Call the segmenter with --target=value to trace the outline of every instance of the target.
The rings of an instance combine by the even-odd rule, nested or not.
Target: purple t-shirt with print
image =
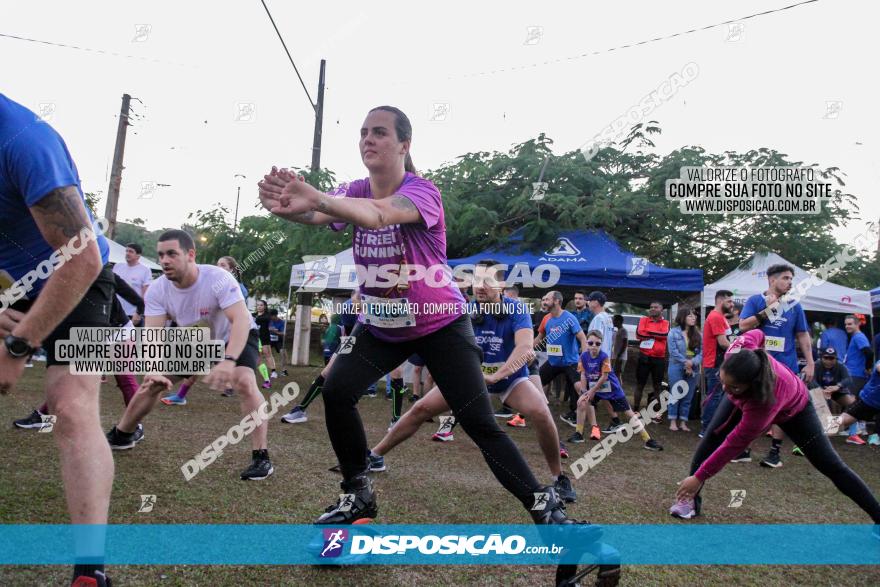
[[[415,339],[439,330],[461,316],[465,301],[451,277],[451,272],[447,266],[445,221],[440,192],[431,181],[407,172],[395,194],[408,198],[418,209],[423,222],[370,229],[355,226],[353,236],[353,257],[359,269],[361,295],[383,298],[406,298],[413,309],[415,326],[392,328],[369,326],[377,338],[390,342],[400,342]],[[398,266],[404,262],[430,269],[429,276],[424,279],[411,279],[408,289],[397,290],[393,285],[376,287],[375,280],[364,283],[364,274],[370,274],[368,267],[388,265]],[[330,193],[337,197],[360,198],[373,198],[369,178],[355,181]],[[332,230],[342,230],[345,223],[330,224]],[[441,311],[430,311],[432,305]],[[358,321],[365,321],[362,314]]]

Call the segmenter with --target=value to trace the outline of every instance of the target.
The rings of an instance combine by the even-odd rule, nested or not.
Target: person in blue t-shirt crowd
[[[838,326],[837,320],[833,317],[829,316],[823,322],[825,329],[819,337],[818,348],[820,353],[829,347],[834,348],[837,357],[845,357],[848,343],[848,336],[846,331]]]
[[[492,260],[480,260],[474,268],[473,286],[477,301],[469,303],[476,342],[483,354],[482,368],[488,392],[499,397],[504,404],[508,405],[527,419],[535,430],[539,444],[547,462],[555,489],[562,499],[569,503],[575,501],[576,494],[561,467],[558,432],[543,392],[530,381],[527,364],[534,357],[532,321],[527,306],[520,301],[500,296],[503,285],[503,272],[500,265]],[[371,461],[382,458],[394,447],[414,435],[424,422],[446,412],[450,409],[438,387],[434,387],[410,408],[370,453]],[[494,313],[500,306],[501,313]]]
[[[595,315],[595,314],[590,307],[588,298],[583,291],[575,291],[573,298],[574,308],[571,312],[577,320],[583,331],[585,332],[589,330],[589,326]]]
[[[837,418],[837,423],[842,429],[857,422],[875,419],[875,432],[868,438],[868,444],[875,446],[880,446],[880,360],[873,364],[870,376],[859,393],[858,399],[847,408],[846,412]]]
[[[598,428],[595,407],[601,399],[607,401],[615,412],[624,415],[631,424],[637,417],[627,400],[620,382],[612,368],[610,358],[601,348],[603,344],[603,333],[598,330],[591,330],[587,335],[587,345],[588,351],[581,354],[578,365],[580,376],[577,389],[581,394],[577,403],[577,425],[575,433],[569,438],[569,442],[580,443],[585,441],[583,434],[586,420],[590,423],[592,431],[598,433]],[[663,448],[657,441],[652,439],[642,423],[638,433],[645,442],[644,449],[662,452]]]
[[[785,297],[792,288],[794,276],[794,267],[786,264],[775,264],[767,268],[768,288],[766,292],[749,297],[744,305],[740,318],[739,326],[742,333],[758,328],[765,334],[765,349],[769,355],[787,367],[795,374],[799,374],[798,349],[807,363],[800,374],[807,384],[812,382],[815,369],[815,363],[812,351],[812,339],[804,311],[800,303]],[[770,453],[760,462],[763,467],[777,468],[782,465],[780,455],[784,434],[778,426],[774,425],[771,430],[773,438]],[[750,460],[748,449],[744,454],[737,457],[736,461]]]
[[[843,361],[853,381],[852,389],[853,393],[859,393],[870,376],[870,368],[874,361],[875,357],[867,336],[861,332],[859,319],[853,315],[846,315],[844,323],[848,339]]]
[[[0,395],[11,391],[21,376],[30,357],[42,346],[46,352],[46,393],[51,414],[63,414],[54,425],[65,492],[72,525],[106,525],[115,468],[110,448],[102,430],[99,411],[100,375],[71,374],[68,361],[55,357],[55,341],[68,340],[73,327],[109,327],[116,286],[109,261],[109,245],[86,205],[76,166],[63,138],[35,113],[0,93],[0,216],[4,222],[0,237],[0,339]],[[104,573],[103,539],[79,541],[73,584],[110,585]]]
[[[574,428],[577,423],[577,393],[574,385],[580,380],[577,371],[578,359],[581,353],[586,351],[586,337],[578,321],[573,314],[563,309],[563,295],[558,291],[550,291],[542,299],[542,306],[547,308],[550,317],[546,319],[544,332],[539,334],[535,342],[535,347],[547,349],[547,361],[540,368],[539,373],[542,385],[546,386],[559,375],[564,375],[566,382],[566,395],[569,411],[559,417]]]

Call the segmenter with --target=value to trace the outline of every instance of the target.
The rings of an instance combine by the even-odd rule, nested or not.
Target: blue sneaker
[[[369,471],[374,472],[381,472],[386,470],[385,460],[383,456],[378,456],[371,453],[369,455],[370,466],[369,464]]]
[[[188,401],[184,398],[179,397],[176,393],[171,395],[161,398],[161,402],[166,405],[186,405]]]

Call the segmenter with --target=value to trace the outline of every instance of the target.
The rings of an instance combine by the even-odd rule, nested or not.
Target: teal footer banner
[[[114,565],[308,565],[455,564],[530,565],[561,564],[692,565],[720,564],[729,565],[828,565],[880,565],[880,527],[872,525],[716,525],[702,524],[636,525],[597,525],[577,524],[561,526],[507,525],[367,525],[339,526],[291,525],[178,525],[150,524],[93,526],[51,525],[0,525],[0,565],[67,564],[88,555]]]

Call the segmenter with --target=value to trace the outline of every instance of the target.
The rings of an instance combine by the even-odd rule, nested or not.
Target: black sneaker
[[[334,505],[328,506],[323,514],[317,519],[316,524],[352,524],[364,520],[370,521],[375,518],[378,512],[371,481],[365,472],[349,481],[342,481],[341,486],[343,493]]]
[[[289,376],[288,370],[287,369],[283,369],[282,371],[282,375],[286,377]]]
[[[623,424],[619,421],[611,421],[605,428],[601,430],[602,433],[607,434],[612,434],[616,432]]]
[[[337,473],[341,473],[341,464],[337,464],[332,467],[328,468],[328,471],[331,472]]]
[[[782,466],[782,462],[780,458],[780,454],[778,450],[773,450],[771,449],[767,456],[760,463],[761,466],[771,468],[778,468]]]
[[[381,472],[386,471],[387,468],[385,464],[384,457],[375,455],[374,456],[371,452],[368,457],[369,459],[369,470],[372,472]]]
[[[261,451],[253,451],[252,463],[246,470],[241,473],[241,480],[264,480],[275,472],[272,465],[267,453],[257,454]]]
[[[132,441],[136,444],[140,443],[144,439],[145,435],[144,432],[144,428],[142,424],[138,424],[135,431],[132,435]]]
[[[420,398],[420,396],[416,394],[412,394],[409,399],[410,403],[414,403],[418,401]]]
[[[95,571],[93,576],[79,576],[74,578],[71,584],[71,587],[112,587],[112,581],[101,571]]]
[[[576,412],[572,411],[568,413],[560,415],[560,419],[568,424],[573,427],[577,427],[577,416]]]
[[[652,438],[645,442],[644,447],[645,449],[653,451],[662,451],[664,450],[662,446],[654,439]]]
[[[21,429],[40,429],[44,426],[43,415],[37,410],[35,410],[27,417],[19,419],[13,421],[14,426]]]
[[[567,442],[574,443],[581,443],[585,442],[585,439],[582,433],[578,432],[576,432],[570,436],[567,440]]]
[[[514,415],[513,411],[508,407],[502,403],[502,407],[498,410],[496,410],[494,416],[497,418],[508,418]]]
[[[576,500],[576,493],[572,486],[570,479],[561,473],[554,484],[554,488],[559,496],[563,501],[565,503],[574,503]]]
[[[118,430],[115,425],[106,435],[108,441],[112,450],[128,450],[134,447],[136,443],[134,439],[136,433],[125,433]]]
[[[732,463],[739,463],[752,462],[751,454],[750,449],[746,449],[738,456],[730,461]]]

